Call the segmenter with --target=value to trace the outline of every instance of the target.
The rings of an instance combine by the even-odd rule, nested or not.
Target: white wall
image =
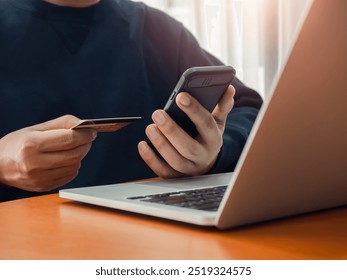
[[[219,58],[225,63],[235,67],[238,75],[246,84],[256,89],[265,99],[275,77],[280,71],[291,46],[300,22],[312,0],[141,0],[147,4],[163,10],[184,24],[197,38],[203,47]]]

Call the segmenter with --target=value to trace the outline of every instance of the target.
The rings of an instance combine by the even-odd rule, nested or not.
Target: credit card
[[[76,129],[91,128],[97,131],[98,132],[114,132],[132,123],[137,120],[141,119],[141,117],[119,117],[115,118],[105,118],[91,119],[87,119],[81,120],[78,124],[73,127],[72,128],[72,129]]]

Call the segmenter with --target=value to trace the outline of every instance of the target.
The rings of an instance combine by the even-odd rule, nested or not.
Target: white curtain
[[[273,81],[282,68],[303,17],[312,0],[141,0],[147,4],[160,9],[166,12],[184,24],[197,38],[203,47],[227,64],[234,66],[237,72],[237,76],[247,84],[255,89],[265,98],[271,89]]]

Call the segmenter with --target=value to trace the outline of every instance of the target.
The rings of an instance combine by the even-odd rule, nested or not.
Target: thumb
[[[81,121],[80,119],[72,115],[65,115],[55,119],[39,124],[32,126],[32,128],[33,128],[40,131],[52,130],[57,129],[70,129]]]
[[[227,89],[222,98],[214,109],[212,113],[213,116],[219,128],[223,128],[224,129],[226,119],[231,110],[232,110],[234,103],[235,88],[234,87],[230,85]]]

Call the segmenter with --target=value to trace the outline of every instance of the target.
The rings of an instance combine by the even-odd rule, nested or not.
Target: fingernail
[[[150,126],[148,129],[148,132],[152,139],[156,139],[158,137],[158,133],[156,128],[154,126]]]
[[[179,100],[180,103],[185,106],[189,106],[191,103],[190,98],[185,95],[182,95]]]
[[[160,111],[156,111],[158,112],[155,112],[154,117],[155,121],[160,125],[161,125],[165,124],[166,120],[166,118],[164,114]]]
[[[146,143],[145,142],[141,142],[139,145],[141,151],[143,152],[147,152],[148,151],[148,147]]]

